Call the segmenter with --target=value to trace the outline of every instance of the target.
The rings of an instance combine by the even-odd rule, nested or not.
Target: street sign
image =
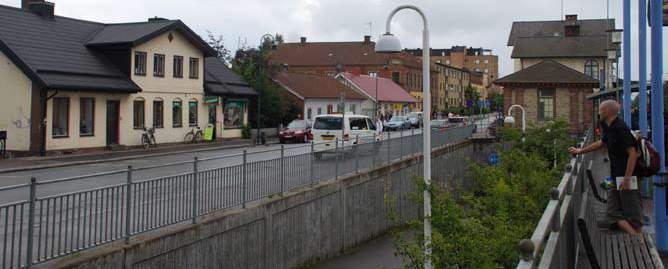
[[[496,152],[492,152],[488,157],[488,163],[491,165],[495,166],[497,165],[499,160],[498,159],[498,154]]]
[[[215,128],[213,124],[208,124],[204,131],[204,140],[207,141],[212,141],[213,139],[214,128]]]

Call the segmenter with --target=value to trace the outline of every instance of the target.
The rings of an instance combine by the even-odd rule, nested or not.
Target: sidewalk
[[[8,159],[0,159],[0,173],[5,173],[21,171],[51,168],[87,164],[152,157],[191,152],[209,151],[226,149],[239,148],[250,146],[251,142],[249,139],[236,139],[234,140],[222,140],[207,143],[193,144],[167,144],[146,150],[142,148],[136,148],[121,150],[102,150],[84,151],[55,156],[37,157],[28,157]],[[269,139],[268,144],[276,143],[277,142]]]

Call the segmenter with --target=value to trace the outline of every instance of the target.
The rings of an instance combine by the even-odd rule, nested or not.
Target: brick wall
[[[592,101],[586,100],[586,96],[593,91],[587,88],[558,88],[556,91],[555,104],[555,110],[556,118],[564,120],[570,123],[570,133],[582,133],[588,128],[592,126],[594,109]],[[526,111],[526,124],[541,124],[537,121],[538,117],[538,97],[537,88],[516,88],[508,87],[504,89],[504,113],[507,113],[508,109],[511,105],[518,104],[524,107]],[[516,109],[512,113],[516,120],[516,127],[521,127],[522,116],[520,110]]]

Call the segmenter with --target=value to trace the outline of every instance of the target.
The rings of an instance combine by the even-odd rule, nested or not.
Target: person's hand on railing
[[[571,147],[568,149],[569,153],[576,155],[580,154],[582,153],[582,149],[573,147]]]

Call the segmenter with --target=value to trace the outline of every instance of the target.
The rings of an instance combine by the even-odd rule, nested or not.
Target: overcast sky
[[[401,4],[415,4],[424,10],[429,20],[432,48],[445,48],[456,45],[490,48],[498,55],[501,76],[512,73],[513,66],[510,57],[511,49],[505,45],[513,21],[558,20],[561,16],[561,0],[422,0],[418,1],[392,0],[192,0],[185,1],[165,0],[50,0],[56,2],[56,15],[110,23],[141,21],[154,16],[182,20],[197,32],[204,36],[207,30],[224,36],[225,43],[232,51],[245,42],[250,46],[256,46],[263,33],[282,33],[288,42],[298,41],[300,36],[306,36],[309,41],[353,41],[362,40],[363,36],[371,34],[374,40],[384,31],[386,17],[393,8]],[[411,48],[421,47],[421,21],[416,13],[406,10],[399,13],[393,21],[393,32],[398,35],[404,47]],[[564,0],[564,14],[575,14],[584,19],[606,18],[606,0]],[[615,18],[618,29],[622,27],[622,0],[610,0],[610,17]],[[633,78],[637,80],[637,5],[632,11],[634,49],[636,53],[632,59],[634,63]],[[3,5],[20,6],[20,0],[0,0]],[[664,67],[668,61],[668,52],[664,52]],[[664,36],[668,34],[664,29]]]

